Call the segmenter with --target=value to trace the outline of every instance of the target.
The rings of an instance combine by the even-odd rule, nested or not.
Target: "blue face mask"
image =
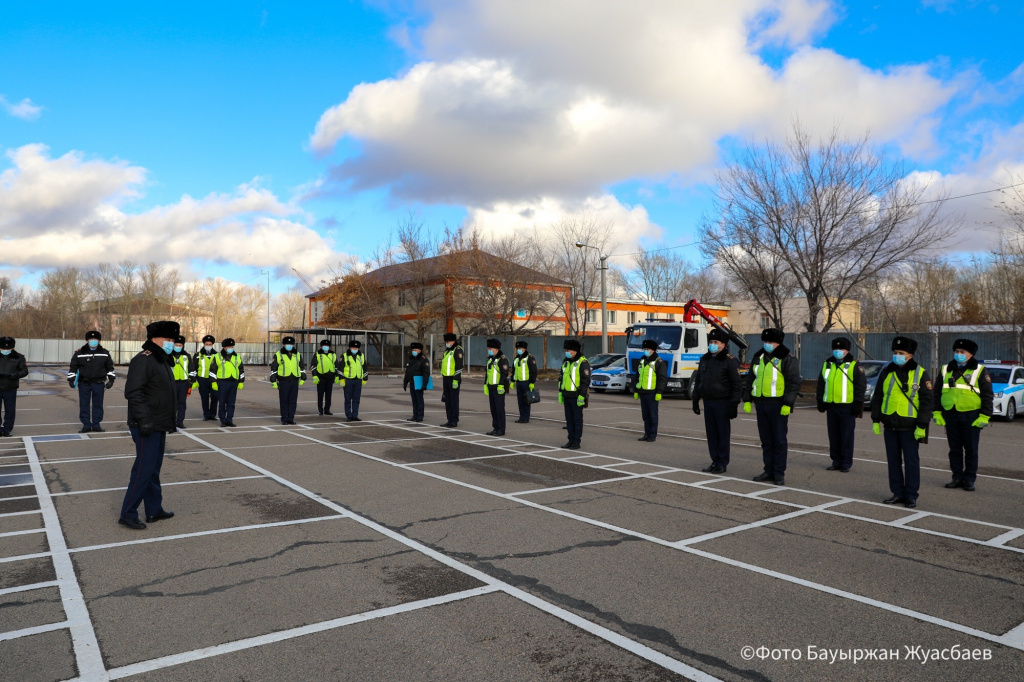
[[[494,356],[495,354],[495,350],[489,348],[487,352],[488,356]]]
[[[204,348],[207,353],[213,352],[214,348],[212,344],[208,345],[204,345]]]
[[[287,344],[283,346],[285,350],[290,352],[291,351],[295,348],[294,347],[292,344]]]
[[[906,364],[908,357],[904,355],[899,355],[893,354],[893,363],[898,366],[902,366]]]
[[[417,357],[419,355],[419,351],[418,350],[414,350],[410,353],[413,357]]]
[[[718,344],[714,343],[709,343],[708,345],[708,349],[710,353],[715,354],[719,352],[720,348]]]
[[[5,356],[10,355],[12,351],[10,350],[4,349],[6,350],[0,350],[0,354],[4,355]]]
[[[176,353],[180,353],[183,351],[183,347],[181,346],[175,346],[174,345],[173,350]]]
[[[573,357],[572,352],[570,351],[566,351],[565,353],[565,357],[568,359],[572,359]]]
[[[522,348],[516,350],[517,355],[521,355],[524,353],[524,349],[520,349]]]
[[[954,353],[954,360],[960,365],[966,364],[967,359],[966,354],[960,353]]]
[[[774,345],[770,343],[764,343],[763,346],[765,352],[768,353],[772,353],[775,349],[775,345]]]
[[[229,347],[224,349],[226,353],[230,354],[234,353],[234,349],[233,347]]]
[[[653,350],[649,349],[644,349],[643,353],[645,357],[649,357],[653,354]]]
[[[99,344],[99,341],[95,339],[90,339],[88,342],[88,346],[91,348],[97,348]]]
[[[846,355],[846,351],[841,349],[833,350],[833,356],[838,360],[843,360]]]
[[[170,354],[174,351],[174,345],[173,341],[166,341],[162,343],[162,348],[165,353]]]
[[[352,348],[351,350],[350,348],[350,353],[353,354],[353,355],[358,353],[358,349],[354,348]]]
[[[330,347],[328,346],[322,346],[321,349],[324,353],[326,353],[330,351]]]

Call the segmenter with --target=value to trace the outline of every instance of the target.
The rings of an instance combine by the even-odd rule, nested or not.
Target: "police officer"
[[[853,462],[854,440],[856,421],[863,414],[866,379],[863,370],[850,354],[852,347],[850,339],[840,337],[831,341],[832,356],[825,360],[817,381],[816,398],[818,411],[826,414],[827,429],[832,463],[826,470],[832,471],[849,472]]]
[[[73,388],[78,387],[80,408],[80,420],[84,427],[78,433],[99,432],[105,431],[100,426],[103,416],[103,408],[104,390],[112,388],[116,376],[112,359],[108,351],[100,345],[101,333],[93,329],[85,334],[86,344],[74,352],[67,376],[68,383]]]
[[[12,434],[15,421],[17,392],[20,384],[20,379],[28,375],[28,371],[25,356],[15,351],[15,339],[8,336],[0,337],[0,402],[3,408],[3,420],[0,426],[0,437],[8,437]]]
[[[953,479],[944,486],[951,489],[961,487],[967,491],[974,491],[978,465],[978,451],[981,430],[987,425],[993,413],[993,392],[990,372],[974,358],[978,348],[977,342],[967,339],[958,339],[953,344],[954,353],[953,360],[944,367],[935,388],[933,417],[936,424],[945,427],[949,449],[949,459]]]
[[[366,360],[365,354],[361,350],[361,342],[352,339],[349,344],[348,352],[343,356],[342,383],[344,395],[344,406],[347,422],[362,421],[358,416],[362,387],[367,383],[368,375],[365,368]]]
[[[785,484],[784,476],[788,457],[788,418],[794,406],[800,383],[799,365],[797,359],[783,343],[785,335],[780,329],[770,328],[764,330],[761,335],[763,346],[752,358],[750,370],[746,376],[744,388],[744,412],[751,413],[751,402],[757,405],[757,424],[763,455],[764,471],[753,479],[759,482],[771,481],[780,486]]]
[[[243,361],[235,352],[235,340],[231,338],[225,338],[221,343],[222,349],[214,358],[211,368],[211,375],[215,378],[211,388],[219,394],[219,416],[222,427],[235,427],[233,420],[237,391],[244,389],[245,374]]]
[[[516,356],[513,360],[512,372],[519,410],[519,418],[514,423],[530,423],[531,405],[529,395],[534,389],[537,376],[537,361],[528,351],[528,345],[526,341],[520,340],[515,343],[516,351]]]
[[[413,342],[410,346],[410,355],[407,362],[403,385],[403,390],[408,390],[411,396],[413,409],[413,415],[406,421],[422,422],[424,418],[424,393],[430,373],[430,363],[423,355],[423,343]]]
[[[442,400],[445,406],[447,421],[440,426],[451,428],[457,427],[460,415],[459,403],[461,378],[464,365],[464,353],[462,348],[457,342],[457,336],[453,333],[445,333],[444,337],[445,349],[442,356],[441,365],[442,387]]]
[[[743,386],[739,371],[739,360],[728,352],[728,335],[717,329],[712,329],[708,334],[708,352],[702,356],[692,379],[690,392],[695,414],[701,414],[700,399],[704,401],[704,419],[711,464],[702,470],[711,473],[725,473],[730,462],[731,420],[736,418],[738,405],[743,395]]]
[[[332,415],[330,409],[332,401],[333,384],[342,382],[337,370],[337,356],[332,349],[331,342],[327,339],[320,341],[320,349],[314,354],[314,363],[310,363],[310,371],[317,389],[317,396],[318,414],[323,415]]]
[[[565,356],[559,372],[559,403],[563,403],[569,442],[560,447],[575,450],[580,449],[583,427],[583,410],[586,403],[591,380],[591,369],[588,361],[582,354],[582,348],[580,342],[574,339],[566,339],[563,344]]]
[[[486,434],[498,436],[504,435],[506,428],[506,420],[505,399],[509,386],[510,367],[507,356],[502,353],[500,340],[491,338],[486,341],[488,358],[486,365],[484,392],[488,397],[490,411],[492,419],[492,430]]]
[[[916,362],[913,357],[918,345],[917,340],[897,335],[892,342],[892,362],[881,370],[871,402],[871,410],[874,434],[881,436],[883,425],[891,496],[883,501],[887,504],[903,503],[908,509],[916,507],[920,482],[919,441],[926,437],[933,406],[933,386],[927,371]]]
[[[269,378],[273,387],[278,390],[281,422],[285,425],[295,425],[294,421],[299,387],[305,383],[306,374],[301,355],[296,349],[294,337],[287,336],[282,339],[282,348],[272,356],[270,367],[271,371]]]
[[[135,445],[136,454],[118,523],[134,530],[146,529],[146,524],[139,519],[138,506],[145,502],[146,521],[150,523],[172,518],[174,513],[163,508],[160,475],[167,433],[175,430],[177,401],[172,356],[175,341],[179,336],[179,324],[171,321],[159,321],[147,325],[147,339],[140,352],[130,362],[124,390],[127,401],[127,420],[130,433]]]
[[[190,394],[192,385],[195,381],[195,373],[192,369],[192,360],[190,356],[184,349],[186,338],[180,335],[174,341],[173,350],[171,355],[173,375],[175,380],[177,429],[185,429],[184,422],[186,412],[187,398]]]
[[[644,432],[639,441],[652,442],[656,441],[659,419],[659,406],[666,383],[666,364],[657,354],[658,346],[657,342],[651,339],[645,339],[642,343],[643,357],[639,360],[635,390],[632,397],[640,401]]]
[[[210,372],[214,359],[218,353],[214,347],[215,339],[212,335],[207,335],[202,338],[202,346],[193,358],[193,374],[195,378],[192,387],[199,391],[203,413],[203,421],[211,421],[217,418],[218,411],[219,393],[213,388],[214,378]]]

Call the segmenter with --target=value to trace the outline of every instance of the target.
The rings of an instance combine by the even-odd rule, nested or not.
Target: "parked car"
[[[605,353],[607,354],[597,354],[592,357],[587,358],[592,370],[600,369],[621,358],[626,356],[623,354]]]
[[[993,400],[993,415],[1011,421],[1016,417],[1018,412],[1024,405],[1024,367],[1001,363],[995,363],[981,362],[989,371],[992,380]]]
[[[870,404],[882,369],[890,363],[886,361],[868,360],[858,361],[858,365],[864,370],[866,380],[865,403]]]
[[[597,372],[592,373],[591,380],[591,384],[595,391],[602,393],[606,391],[618,391],[625,392],[627,389],[627,383],[628,375],[625,356],[619,356],[619,357],[603,367]]]

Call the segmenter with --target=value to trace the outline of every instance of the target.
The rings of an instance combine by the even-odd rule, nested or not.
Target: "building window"
[[[403,308],[406,304],[406,294],[404,290],[398,292],[398,306]]]
[[[594,309],[588,309],[586,312],[586,323],[597,323],[597,311]]]
[[[666,315],[666,319],[670,321],[674,321],[675,319],[675,314],[673,313],[669,313]]]
[[[632,325],[637,322],[637,313],[632,311],[627,313],[627,324]]]
[[[766,329],[770,328],[770,319],[769,315],[765,313],[761,313],[761,321],[760,319],[762,329]]]
[[[612,324],[612,325],[617,323],[617,318],[616,311],[608,311],[608,324]]]

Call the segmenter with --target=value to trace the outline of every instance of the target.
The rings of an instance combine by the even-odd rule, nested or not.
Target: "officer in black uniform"
[[[757,405],[757,422],[763,457],[764,471],[753,480],[760,482],[772,481],[779,486],[785,485],[784,475],[788,457],[788,418],[794,406],[800,383],[799,361],[783,343],[785,335],[780,329],[768,328],[761,333],[763,348],[757,351],[751,361],[751,367],[744,384],[744,412],[751,413],[751,402]]]
[[[457,336],[453,333],[445,333],[444,337],[445,349],[442,356],[441,365],[442,387],[442,400],[445,405],[447,421],[440,426],[451,428],[457,427],[460,415],[459,399],[460,395],[460,387],[464,365],[464,351],[457,341]]]
[[[743,386],[739,371],[739,360],[728,351],[728,336],[718,329],[712,329],[708,334],[708,352],[702,356],[692,380],[690,393],[693,400],[693,410],[695,414],[701,415],[700,400],[704,400],[704,419],[711,464],[702,471],[712,473],[726,473],[730,461],[731,421],[737,417],[738,406],[743,394]]]
[[[2,425],[0,425],[0,437],[7,437],[11,436],[15,422],[17,393],[20,383],[20,379],[28,375],[28,371],[25,356],[15,351],[15,339],[8,336],[0,338],[0,402],[2,402],[4,415]]]
[[[957,339],[953,347],[954,357],[942,370],[935,384],[933,418],[937,425],[945,427],[949,449],[949,459],[953,479],[944,486],[949,489],[962,488],[966,491],[974,491],[978,465],[979,446],[981,430],[988,424],[993,412],[993,392],[991,376],[987,369],[975,358],[978,348],[977,342],[967,339]]]
[[[516,353],[512,366],[512,381],[516,391],[519,413],[519,417],[514,423],[529,423],[531,412],[531,404],[529,400],[529,393],[534,390],[538,371],[536,359],[528,351],[528,343],[522,339],[515,343]]]
[[[864,409],[864,398],[866,390],[866,378],[862,367],[851,356],[852,343],[848,338],[840,337],[831,341],[832,356],[826,359],[817,380],[816,398],[818,411],[827,414],[827,427],[832,464],[826,470],[847,472],[852,468],[856,419],[862,416]]]
[[[583,411],[586,404],[591,380],[591,369],[588,361],[582,354],[582,347],[579,341],[572,339],[566,339],[563,344],[565,359],[561,365],[558,385],[559,391],[559,403],[563,404],[569,441],[560,447],[575,450],[580,449],[583,429]]]
[[[640,402],[644,431],[644,435],[637,440],[644,442],[654,442],[657,437],[659,418],[659,406],[667,380],[667,363],[657,355],[658,346],[657,342],[651,339],[645,339],[642,343],[643,356],[639,361],[637,368],[637,376],[633,397]]]
[[[287,336],[282,339],[282,348],[273,355],[270,365],[271,372],[269,378],[273,387],[278,390],[281,423],[285,425],[295,425],[294,419],[296,410],[299,387],[305,383],[306,375],[305,369],[300,353],[296,350],[294,337]]]
[[[174,376],[177,402],[176,409],[177,429],[185,429],[184,423],[187,406],[187,399],[191,392],[192,385],[195,381],[195,373],[192,369],[192,359],[184,349],[186,337],[180,334],[175,340],[171,357]]]
[[[199,391],[204,421],[216,420],[218,412],[219,392],[213,389],[214,379],[209,372],[217,352],[214,346],[216,338],[211,335],[207,335],[202,338],[202,346],[193,358],[193,374],[195,378],[192,388]]]
[[[413,342],[410,346],[410,355],[407,361],[405,374],[403,382],[403,390],[409,390],[412,399],[413,415],[406,421],[423,422],[425,409],[424,400],[424,393],[430,373],[430,364],[428,360],[423,354],[423,343]]]
[[[103,432],[100,424],[103,419],[103,408],[104,390],[112,388],[116,376],[112,359],[109,352],[100,344],[101,338],[100,332],[93,330],[85,334],[86,344],[74,352],[67,376],[68,383],[73,388],[78,387],[80,407],[80,420],[83,426],[78,433]]]
[[[506,427],[506,418],[505,399],[510,383],[510,367],[507,356],[502,353],[500,340],[493,338],[487,340],[487,348],[488,358],[485,369],[484,392],[488,397],[490,412],[492,419],[492,430],[486,434],[497,436],[504,435]]]
[[[175,515],[163,507],[159,477],[168,433],[176,428],[176,398],[171,356],[175,340],[179,335],[179,324],[172,321],[159,321],[147,325],[147,339],[142,349],[130,362],[124,390],[127,401],[127,422],[136,450],[136,454],[118,523],[134,530],[146,529],[146,524],[139,519],[138,506],[145,502],[146,521],[150,523],[171,518]]]

